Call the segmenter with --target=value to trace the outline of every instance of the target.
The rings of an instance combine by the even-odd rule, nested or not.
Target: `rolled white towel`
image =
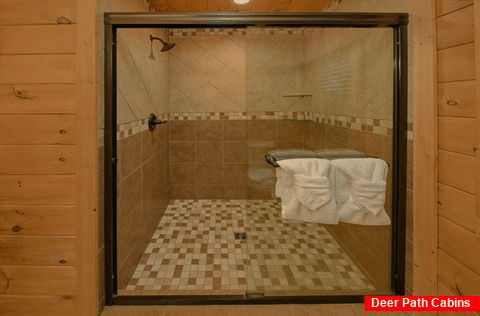
[[[281,198],[282,210],[282,215],[285,220],[299,220],[307,222],[331,224],[337,224],[338,222],[335,209],[336,207],[333,190],[335,178],[335,170],[329,160],[306,158],[300,159],[292,159],[277,161],[281,168],[277,168],[277,182],[276,195]]]
[[[332,188],[330,184],[330,179],[327,177],[320,177],[300,175],[294,175],[294,186],[296,190],[295,194],[297,199],[305,206],[312,210],[317,210],[327,203],[332,199],[333,195]]]
[[[350,197],[355,204],[364,212],[369,212],[376,215],[384,209],[386,193],[386,181],[374,182],[370,182],[363,180],[356,180],[352,182],[351,195]]]
[[[384,210],[386,190],[386,181],[388,170],[388,165],[384,160],[376,158],[350,158],[348,159],[339,159],[332,161],[336,169],[336,188],[337,206],[339,221],[363,225],[388,225],[392,222]]]

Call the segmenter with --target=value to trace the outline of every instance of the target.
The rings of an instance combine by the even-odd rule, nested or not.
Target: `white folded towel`
[[[389,225],[391,221],[384,208],[386,191],[386,182],[388,170],[388,165],[384,160],[375,158],[349,158],[331,161],[336,170],[336,185],[335,183],[337,210],[339,221],[355,224],[368,225]]]
[[[310,158],[303,158],[299,159],[290,159],[278,161],[280,168],[277,168],[277,180],[275,193],[277,197],[281,198],[282,212],[283,218],[287,220],[299,220],[307,222],[331,224],[337,224],[338,222],[335,209],[336,207],[334,195],[332,191],[334,187],[335,173],[333,166],[329,160]]]

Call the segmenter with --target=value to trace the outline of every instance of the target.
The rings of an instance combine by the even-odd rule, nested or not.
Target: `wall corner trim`
[[[78,278],[78,288],[75,315],[97,315],[98,310],[97,301],[98,295],[97,278],[98,212],[92,211],[98,209],[97,147],[96,70],[96,26],[97,0],[76,1],[77,9],[76,46],[76,102],[77,106],[76,121],[76,126],[78,138],[78,182],[77,197],[78,203],[77,226],[77,251],[79,255]]]
[[[414,131],[413,154],[414,169],[422,172],[414,172],[413,179],[414,194],[413,203],[414,210],[413,223],[413,291],[415,295],[435,295],[437,291],[437,246],[438,242],[437,205],[437,180],[438,176],[437,141],[436,71],[435,7],[435,0],[427,0],[425,1],[412,1],[413,51],[413,73]]]

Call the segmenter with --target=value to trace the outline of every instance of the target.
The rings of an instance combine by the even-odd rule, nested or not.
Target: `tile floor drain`
[[[236,232],[234,233],[235,239],[236,240],[246,240],[247,236],[246,232]]]

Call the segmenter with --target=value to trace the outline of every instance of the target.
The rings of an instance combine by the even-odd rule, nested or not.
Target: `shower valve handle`
[[[151,113],[148,118],[148,124],[149,130],[153,131],[156,127],[156,125],[164,124],[168,122],[169,121],[165,120],[157,119],[156,115],[153,113]]]

